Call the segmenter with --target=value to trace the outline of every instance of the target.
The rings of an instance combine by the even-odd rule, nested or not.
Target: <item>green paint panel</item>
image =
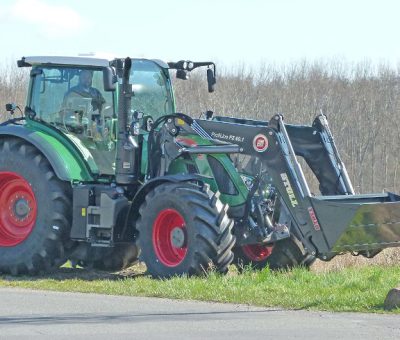
[[[210,157],[213,157],[219,161],[221,165],[225,168],[238,192],[238,195],[232,195],[221,193],[220,198],[222,202],[231,206],[236,206],[244,204],[246,200],[248,192],[247,188],[244,184],[239,174],[232,163],[227,155],[223,154],[214,154]],[[211,168],[205,155],[200,155],[198,156],[194,155],[193,157],[199,170],[202,175],[207,176],[214,178]],[[206,181],[210,186],[212,191],[218,191],[218,187],[216,182],[214,179],[206,180]]]
[[[95,176],[98,172],[96,165],[93,160],[93,159],[88,150],[81,150],[79,146],[74,146],[72,141],[61,133],[59,133],[39,122],[28,120],[26,126],[34,134],[44,140],[43,143],[48,143],[56,152],[58,156],[58,164],[62,166],[68,174],[69,180],[86,181],[93,181]]]
[[[228,155],[224,154],[213,154],[211,156],[218,160],[227,172],[228,173],[238,192],[238,194],[236,195],[221,194],[220,198],[222,202],[227,204],[231,206],[236,206],[244,204],[246,200],[248,194],[248,190],[236,169],[230,159]],[[199,171],[199,173],[205,176],[211,177],[213,178],[205,181],[207,183],[208,183],[213,191],[218,191],[218,187],[213,174],[211,168],[207,159],[206,155],[192,155],[192,158],[196,165]],[[211,141],[204,139],[197,135],[184,136],[191,139],[199,145],[212,145]]]

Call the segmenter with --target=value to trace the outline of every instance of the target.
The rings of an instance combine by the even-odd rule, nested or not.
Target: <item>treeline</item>
[[[357,192],[378,192],[384,189],[400,193],[400,166],[397,158],[400,152],[400,70],[387,65],[375,65],[367,63],[353,64],[339,61],[313,62],[302,61],[287,65],[265,65],[252,69],[242,66],[227,70],[218,70],[217,88],[215,93],[208,95],[204,72],[193,72],[189,81],[174,80],[177,108],[178,112],[184,112],[196,117],[209,108],[214,114],[268,120],[276,113],[282,113],[288,123],[311,124],[314,117],[322,110],[327,114],[337,144]],[[25,100],[25,92],[28,76],[26,70],[20,70],[13,66],[3,66],[0,70],[0,101],[2,115],[0,119],[4,119],[4,103],[14,101],[22,105]]]
[[[24,68],[18,68],[15,61],[15,63],[6,63],[0,66],[0,122],[9,117],[5,110],[5,104],[12,102],[16,103],[20,105],[22,109],[25,102],[26,96],[26,89],[28,81],[29,75],[28,70]],[[19,116],[19,112],[17,115]]]
[[[327,114],[333,134],[356,191],[362,193],[386,190],[400,192],[400,170],[398,156],[400,152],[400,70],[386,65],[356,64],[335,61],[325,62],[310,62],[304,61],[284,66],[266,65],[256,69],[249,69],[243,66],[232,70],[223,70],[218,77],[216,93],[208,94],[205,81],[200,73],[187,82],[175,81],[178,110],[190,113],[195,116],[209,108],[219,115],[223,115],[268,120],[276,113],[283,113],[286,122],[300,124],[311,124],[314,117],[322,111]],[[311,185],[311,189],[317,192],[316,185]]]

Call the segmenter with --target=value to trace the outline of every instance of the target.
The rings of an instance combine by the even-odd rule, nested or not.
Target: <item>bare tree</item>
[[[211,109],[218,115],[223,115],[268,120],[276,113],[282,113],[286,121],[291,123],[310,124],[314,116],[322,110],[327,114],[339,148],[357,192],[369,192],[384,189],[398,191],[399,171],[397,161],[400,145],[400,103],[399,70],[387,65],[375,65],[368,62],[353,64],[338,60],[323,60],[311,62],[304,60],[286,65],[271,65],[265,64],[256,69],[251,69],[242,64],[232,69],[219,71],[217,90],[214,94],[207,94],[203,73],[195,72],[188,82],[174,81],[178,111],[197,116],[207,109]]]
[[[0,66],[0,121],[1,121],[7,118],[7,114],[5,112],[5,103],[15,103],[22,107],[25,101],[27,84],[28,80],[28,74],[27,70],[22,68],[18,68],[16,64],[8,63]]]

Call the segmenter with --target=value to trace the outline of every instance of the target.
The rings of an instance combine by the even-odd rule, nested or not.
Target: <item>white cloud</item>
[[[40,33],[49,38],[57,38],[71,36],[75,35],[81,31],[87,29],[90,25],[88,21],[83,18],[80,14],[68,6],[62,5],[57,5],[49,4],[41,0],[18,0],[9,8],[9,12],[14,18],[19,19],[25,23],[30,24],[38,28]]]

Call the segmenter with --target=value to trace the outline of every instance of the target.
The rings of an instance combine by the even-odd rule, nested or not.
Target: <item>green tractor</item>
[[[18,67],[30,67],[30,80],[26,105],[21,116],[0,124],[0,272],[14,274],[37,274],[56,268],[67,261],[84,267],[116,271],[130,266],[141,257],[153,277],[169,277],[182,274],[199,275],[211,269],[224,273],[232,263],[257,267],[286,268],[298,265],[309,266],[317,258],[328,260],[348,250],[371,258],[384,248],[400,245],[399,196],[391,193],[363,195],[355,195],[344,165],[341,161],[325,116],[320,114],[309,127],[284,124],[282,115],[275,115],[269,122],[225,117],[216,117],[208,110],[203,119],[195,119],[176,111],[169,71],[176,70],[176,78],[185,79],[194,68],[206,67],[208,91],[213,93],[216,80],[215,63],[182,61],[167,64],[159,60],[120,58],[111,60],[87,57],[25,57],[18,61]],[[303,157],[319,181],[321,196],[311,194],[297,157]],[[6,109],[15,116],[17,107],[8,103]]]

